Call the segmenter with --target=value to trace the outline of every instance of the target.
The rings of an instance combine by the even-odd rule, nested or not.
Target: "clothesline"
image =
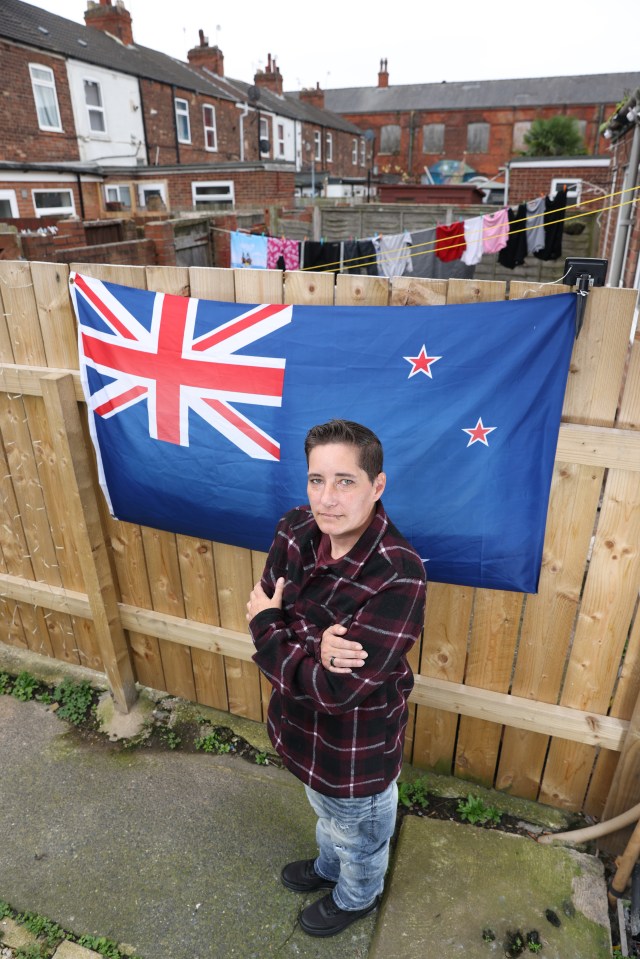
[[[583,201],[579,212],[566,216],[566,210],[577,208],[573,204],[557,205],[562,195],[538,197],[514,207],[506,207],[492,213],[393,235],[376,234],[371,238],[325,241],[301,241],[215,228],[232,236],[232,265],[293,270],[341,272],[360,269],[389,276],[413,271],[412,258],[426,257],[417,269],[432,269],[431,255],[454,270],[452,263],[461,260],[465,267],[474,267],[485,254],[497,253],[502,265],[512,268],[523,263],[526,256],[531,254],[547,260],[560,258],[563,224],[571,220],[601,213],[633,203],[636,198],[586,211],[585,206],[637,191],[640,187],[631,187]],[[422,242],[414,243],[413,238],[423,233],[434,234]],[[305,253],[309,253],[316,261],[309,266]],[[397,273],[390,272],[396,264],[402,267]],[[364,245],[369,247],[361,252],[353,248]],[[445,268],[435,266],[441,272]]]

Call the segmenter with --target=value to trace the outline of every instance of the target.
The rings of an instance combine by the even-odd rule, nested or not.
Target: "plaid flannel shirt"
[[[256,614],[249,626],[256,649],[253,659],[273,686],[268,715],[268,731],[274,747],[292,773],[319,793],[345,799],[379,794],[399,775],[408,713],[406,702],[414,683],[406,655],[424,628],[425,576],[421,559],[389,520],[380,501],[370,525],[347,555],[327,566],[317,561],[321,534],[308,505],[291,510],[279,523],[262,578],[263,589],[272,596],[278,577],[286,578],[282,611],[272,607]],[[320,663],[320,642],[325,629],[336,622],[348,627],[346,638],[360,642],[369,655],[364,665],[347,674],[330,673]]]

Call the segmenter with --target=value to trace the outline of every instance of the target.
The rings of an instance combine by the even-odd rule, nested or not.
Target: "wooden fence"
[[[589,295],[585,323],[573,352],[553,480],[539,592],[535,596],[430,583],[423,643],[412,655],[416,679],[405,755],[410,761],[557,806],[609,817],[640,801],[637,755],[640,745],[640,616],[637,611],[640,570],[640,341],[628,347],[636,291],[595,288]],[[79,381],[75,323],[68,293],[68,268],[60,264],[5,262],[0,263],[0,378],[1,474],[0,565],[0,641],[106,672],[118,706],[126,710],[135,695],[134,681],[256,720],[264,719],[270,689],[250,660],[252,649],[246,628],[244,603],[264,564],[264,554],[115,521],[108,516],[97,482]],[[193,268],[123,267],[76,264],[74,268],[100,278],[149,289],[227,301],[349,305],[430,304],[501,300],[507,295],[505,282],[410,280],[359,276]],[[540,296],[568,289],[511,281],[510,297]]]

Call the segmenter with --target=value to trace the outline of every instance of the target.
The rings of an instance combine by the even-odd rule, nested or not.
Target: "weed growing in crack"
[[[36,913],[27,912],[17,916],[17,921],[38,938],[43,940],[45,945],[52,948],[65,938],[65,934],[61,927],[52,921]]]
[[[14,697],[20,701],[25,702],[32,700],[34,697],[39,684],[37,679],[27,672],[23,670],[16,678],[11,693]]]
[[[228,753],[232,751],[232,745],[221,738],[219,734],[214,731],[196,739],[194,743],[196,749],[209,753],[220,754]]]
[[[398,798],[400,803],[409,808],[414,805],[424,809],[428,808],[429,802],[427,796],[427,780],[423,778],[419,778],[412,782],[402,782],[398,783]]]
[[[88,713],[92,705],[94,693],[89,683],[85,681],[75,683],[66,677],[55,689],[53,693],[53,701],[60,704],[57,714],[60,718],[78,726],[85,722]]]
[[[489,806],[479,797],[469,794],[465,800],[461,800],[457,807],[457,810],[462,819],[472,824],[484,824],[488,822],[499,824],[501,817],[501,812],[495,807]]]

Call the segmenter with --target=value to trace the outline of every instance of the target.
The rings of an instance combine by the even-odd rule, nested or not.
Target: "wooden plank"
[[[76,542],[80,556],[96,634],[104,667],[116,707],[122,712],[127,712],[138,698],[126,640],[120,620],[115,586],[102,528],[74,391],[70,378],[55,378],[44,382],[44,394],[53,435],[53,443],[66,491],[66,504],[72,516],[77,533]]]
[[[303,271],[285,273],[284,302],[289,304],[310,305],[332,305],[334,301],[334,291],[336,275],[332,273],[310,273]]]
[[[79,372],[61,368],[51,368],[43,366],[31,367],[13,364],[4,364],[0,369],[0,391],[15,394],[21,394],[29,396],[42,396],[42,381],[43,377],[55,374],[59,375],[72,374],[76,398],[79,402],[84,399]]]
[[[283,304],[283,286],[284,278],[281,270],[259,270],[237,269],[233,271],[235,275],[235,290],[237,302],[250,304],[265,303]]]
[[[146,274],[147,288],[152,291],[162,292],[182,296],[190,296],[189,273],[187,267],[159,266],[146,266]]]
[[[221,626],[235,631],[242,632],[248,642],[246,618],[246,605],[250,592],[254,585],[250,551],[214,542],[213,547]],[[253,663],[237,658],[226,660],[226,671],[229,708],[232,713],[260,721],[262,717],[262,699],[259,670]]]
[[[182,584],[185,613],[189,620],[218,626],[220,622],[212,545],[209,541],[180,535],[176,539]],[[229,706],[226,685],[225,663],[222,659],[212,653],[194,648],[191,652],[197,702],[222,710],[228,710]]]
[[[598,757],[586,802],[586,809],[602,812],[607,820],[640,802],[640,791],[638,785],[638,763],[640,749],[640,601],[636,605],[628,640],[625,645],[624,658],[620,671],[611,710],[611,715],[630,719],[630,728],[618,765],[615,758],[603,751]],[[636,340],[632,345],[624,388],[617,418],[617,425],[636,430],[640,429],[640,341]],[[612,841],[607,841],[606,848],[612,852],[621,852],[621,836],[615,836]]]
[[[533,730],[547,735],[564,736],[574,742],[602,746],[615,751],[621,750],[629,727],[628,721],[594,713],[545,703],[424,676],[417,676],[410,700],[420,706],[473,717],[495,723]],[[123,626],[130,630],[138,630],[168,641],[250,662],[255,649],[247,632],[210,625],[121,603],[118,607]],[[47,604],[51,608],[70,610],[75,615],[91,616],[90,604],[86,595],[59,588],[45,588],[41,584],[0,573],[0,595],[26,602]]]
[[[259,582],[261,578],[266,562],[268,553],[260,551],[251,551],[252,578],[254,583]],[[268,707],[272,691],[272,686],[261,671],[260,673],[260,684],[263,721],[267,722]]]
[[[47,513],[47,503],[38,469],[37,448],[31,440],[39,440],[38,416],[42,411],[42,400],[31,397],[11,399],[3,392],[0,396],[0,420],[9,470],[11,475],[18,509],[16,514],[22,525],[29,555],[36,578],[54,585],[63,585],[63,567],[59,561],[62,550],[58,551]],[[35,304],[35,298],[28,264],[1,262],[0,267],[0,286],[3,298],[3,312],[14,358],[20,364],[35,363],[43,367],[47,362]],[[77,664],[84,653],[82,638],[78,639],[73,622],[67,615],[50,614],[45,624],[49,637],[41,640],[44,650],[50,646],[56,658]]]
[[[65,264],[53,263],[31,263],[31,271],[37,308],[46,358],[47,366],[67,368],[75,370],[79,369],[77,328],[68,288],[69,267]]]
[[[140,289],[146,289],[146,267],[88,263],[79,262],[70,264],[70,270],[104,281],[134,287]]]
[[[229,302],[235,301],[235,271],[231,269],[200,267],[189,267],[189,278],[191,293],[193,297]]]
[[[185,615],[180,567],[175,534],[142,526],[141,531],[153,609],[181,619]],[[160,645],[160,650],[167,691],[173,695],[195,701],[197,696],[190,650],[184,645],[164,640]]]
[[[391,297],[390,304],[394,306],[433,305],[442,305],[446,304],[448,280],[442,280],[413,278],[409,276],[393,277],[391,284]]]
[[[476,590],[473,602],[473,615],[470,632],[465,683],[501,692],[508,690],[512,670],[515,647],[518,635],[523,598],[521,594],[492,590]],[[500,746],[501,728],[486,721],[463,717],[459,725],[454,768],[460,776],[492,785]],[[506,284],[498,281],[448,280],[447,304],[497,301],[505,298]]]
[[[386,278],[366,275],[338,274],[335,279],[335,302],[339,305],[349,305],[354,306],[365,305],[370,306],[375,305],[386,306],[389,301],[389,282]]]

